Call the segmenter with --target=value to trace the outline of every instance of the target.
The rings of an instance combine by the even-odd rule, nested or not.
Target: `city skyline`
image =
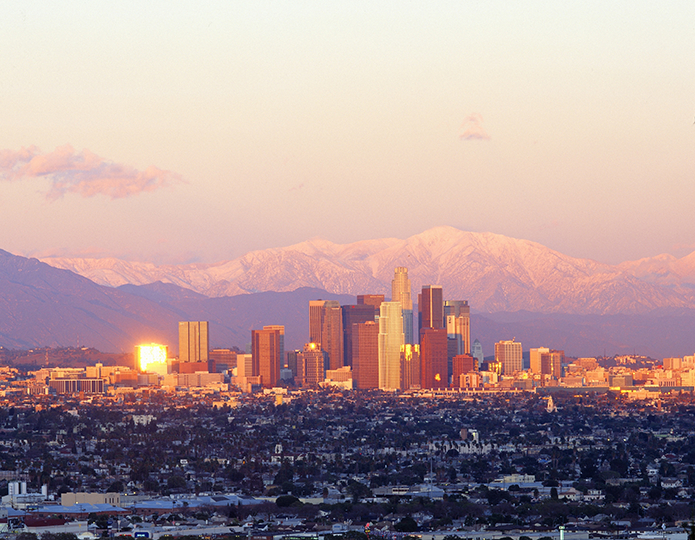
[[[228,261],[253,250],[290,245],[320,236],[338,244],[385,237],[404,238],[440,224],[532,240],[572,256],[613,263],[670,253],[679,257],[695,250],[695,226],[687,206],[695,192],[694,70],[685,51],[695,48],[695,38],[689,26],[695,6],[680,2],[652,3],[472,4],[405,5],[383,2],[353,6],[315,3],[177,4],[175,9],[157,1],[147,6],[7,4],[0,7],[4,129],[0,137],[0,228],[0,248],[22,255],[108,256],[159,263]]]

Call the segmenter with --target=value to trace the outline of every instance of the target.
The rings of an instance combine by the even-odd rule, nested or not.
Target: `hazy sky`
[[[669,252],[680,256],[695,249],[695,2],[587,2],[403,2],[264,2],[8,1],[0,4],[0,248],[22,255],[107,255],[157,262],[214,262],[239,256],[250,250],[284,246],[318,236],[341,243],[386,236],[404,238],[441,224],[529,239],[574,256],[617,262]]]

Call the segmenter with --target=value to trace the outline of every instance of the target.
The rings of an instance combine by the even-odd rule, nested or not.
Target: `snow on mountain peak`
[[[567,256],[537,243],[488,232],[467,232],[448,226],[435,227],[405,239],[385,238],[338,244],[322,238],[316,238],[286,247],[254,251],[234,260],[211,265],[175,265],[157,266],[147,263],[134,263],[113,259],[43,259],[50,265],[70,270],[101,284],[116,286],[128,283],[140,285],[157,281],[179,285],[209,296],[228,296],[250,291],[290,291],[304,286],[320,288],[332,293],[349,294],[381,293],[390,296],[390,284],[395,266],[407,266],[415,297],[422,284],[441,284],[449,299],[468,299],[473,308],[482,311],[528,311],[582,313],[610,313],[640,311],[668,306],[687,307],[695,304],[691,293],[678,287],[682,279],[677,271],[686,272],[695,283],[695,259],[661,259],[613,266]],[[653,266],[658,268],[657,277],[652,270]]]

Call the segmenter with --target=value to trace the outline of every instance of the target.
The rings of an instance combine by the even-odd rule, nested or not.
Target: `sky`
[[[130,2],[9,0],[0,4],[0,249],[27,256],[108,256],[158,263],[216,262],[236,258],[252,250],[286,246],[319,236],[340,244],[381,237],[405,238],[441,225],[532,240],[572,256],[612,263],[669,253],[680,257],[695,250],[695,3],[638,1],[524,2],[291,1]]]

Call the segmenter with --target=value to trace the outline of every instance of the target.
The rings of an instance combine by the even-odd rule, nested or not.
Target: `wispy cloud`
[[[19,151],[7,150],[0,150],[0,179],[12,181],[21,179],[44,177],[50,179],[51,185],[46,197],[53,201],[68,193],[77,193],[87,198],[102,194],[114,199],[125,198],[144,192],[153,191],[162,187],[183,181],[181,175],[152,166],[141,172],[132,166],[111,162],[86,149],[78,152],[71,145],[67,144],[47,153],[43,153],[36,146],[22,147]]]
[[[478,113],[473,113],[465,118],[461,126],[462,132],[460,136],[461,140],[490,140],[490,137],[482,126],[483,120],[482,116]]]

